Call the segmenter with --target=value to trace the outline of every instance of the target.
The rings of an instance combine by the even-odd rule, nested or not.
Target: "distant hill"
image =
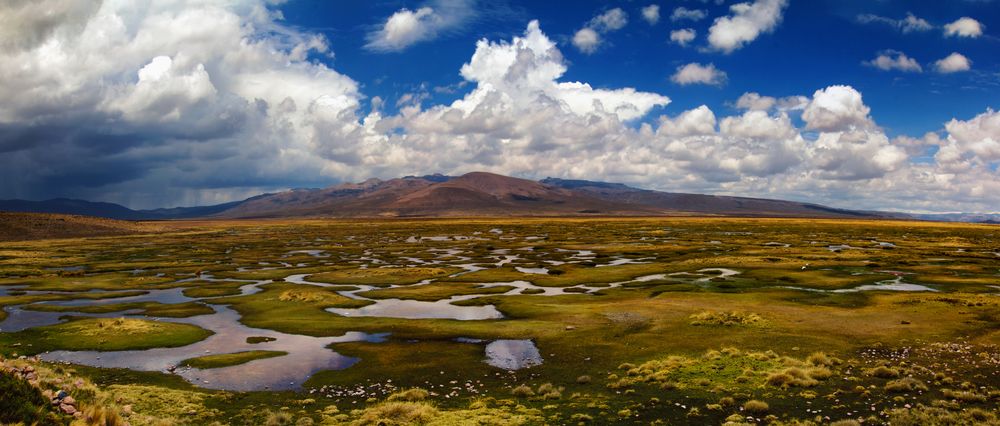
[[[0,241],[15,241],[60,238],[70,238],[121,235],[161,231],[161,227],[154,224],[85,216],[42,213],[22,213],[0,212]]]
[[[482,172],[475,172],[456,177],[440,175],[412,176],[387,180],[371,179],[358,183],[348,183],[320,189],[296,189],[253,197],[246,200],[211,206],[145,210],[132,210],[116,204],[64,199],[42,201],[0,200],[0,210],[79,214],[120,219],[139,220],[205,218],[330,217],[451,217],[474,216],[625,216],[704,215],[766,217],[867,218],[908,218],[899,214],[847,210],[800,202],[740,197],[663,192],[633,188],[624,184],[551,178],[535,181]]]

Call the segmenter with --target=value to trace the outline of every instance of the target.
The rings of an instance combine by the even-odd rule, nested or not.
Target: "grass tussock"
[[[745,412],[755,415],[762,415],[767,414],[771,407],[766,402],[758,400],[749,400],[744,403],[742,407]]]
[[[767,321],[761,316],[755,313],[749,312],[734,311],[726,312],[710,311],[706,310],[692,315],[689,318],[691,326],[713,326],[736,327],[763,327],[767,325]]]
[[[614,326],[624,333],[628,334],[642,331],[650,327],[653,321],[648,317],[634,312],[610,312],[605,314],[605,316],[611,323]]]
[[[899,379],[890,381],[883,387],[887,392],[900,393],[905,393],[919,391],[927,391],[928,389],[927,385],[917,379],[909,377]]]
[[[415,425],[426,424],[432,420],[438,415],[438,411],[433,405],[422,402],[391,401],[377,404],[373,406],[366,408],[357,420],[351,424],[361,426],[390,426]]]
[[[426,400],[430,394],[427,390],[419,388],[412,388],[391,394],[387,399],[387,401],[400,401],[417,402]]]

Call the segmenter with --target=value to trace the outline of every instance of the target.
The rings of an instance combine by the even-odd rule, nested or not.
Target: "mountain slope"
[[[769,217],[889,218],[906,218],[906,215],[838,209],[810,203],[740,197],[661,192],[634,188],[621,184],[581,180],[547,179],[535,181],[482,172],[475,172],[456,177],[439,175],[411,176],[386,180],[371,179],[358,183],[347,183],[320,189],[296,189],[253,197],[245,200],[212,206],[143,210],[132,210],[116,204],[59,199],[38,202],[18,200],[0,201],[0,210],[76,214],[132,220],[200,218],[337,217],[450,217],[473,216],[581,216],[596,215],[619,216],[706,215]]]
[[[573,190],[602,200],[626,204],[636,204],[663,209],[667,211],[716,215],[751,216],[808,217],[882,217],[882,214],[833,208],[815,204],[790,201],[741,197],[663,192],[633,188],[626,185],[582,180],[568,180],[548,178],[539,182]]]

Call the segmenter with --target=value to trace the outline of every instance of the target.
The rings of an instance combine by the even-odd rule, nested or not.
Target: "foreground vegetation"
[[[0,243],[0,306],[68,316],[62,322],[0,335],[0,355],[7,357],[0,381],[11,414],[0,423],[185,424],[724,424],[996,424],[1000,390],[1000,229],[994,226],[901,222],[686,218],[682,219],[584,219],[208,222],[187,224],[184,230],[155,235]],[[46,363],[29,357],[53,350],[118,350],[184,346],[207,338],[213,332],[181,321],[215,313],[211,305],[231,307],[246,326],[299,335],[336,337],[348,332],[389,333],[383,340],[332,343],[330,350],[358,360],[347,369],[316,372],[299,390],[239,392],[202,389],[172,374]],[[326,309],[360,309],[385,301],[434,302],[458,297],[450,306],[494,307],[504,318],[476,320],[386,318],[334,314]],[[500,339],[530,340],[542,359],[540,365],[510,371],[485,363],[485,344]],[[281,360],[285,353],[266,346],[274,339],[254,336],[260,350],[213,354],[191,353],[187,364],[200,369],[247,365],[259,359]],[[196,300],[118,301],[113,299],[173,288]],[[78,401],[75,417],[48,403],[60,389]],[[253,292],[241,292],[247,281],[212,281],[210,277],[259,280]],[[301,275],[313,286],[284,279]]]

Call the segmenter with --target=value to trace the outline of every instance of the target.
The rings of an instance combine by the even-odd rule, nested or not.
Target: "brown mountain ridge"
[[[418,177],[412,176],[387,180],[372,179],[359,183],[344,184],[322,189],[301,189],[255,197],[213,215],[222,218],[286,217],[304,216],[345,217],[463,217],[486,216],[623,216],[706,215],[780,217],[881,217],[878,213],[852,211],[799,202],[738,197],[672,193],[638,189],[619,184],[578,180],[548,179],[536,181],[483,172],[474,172],[456,177],[434,175]]]

